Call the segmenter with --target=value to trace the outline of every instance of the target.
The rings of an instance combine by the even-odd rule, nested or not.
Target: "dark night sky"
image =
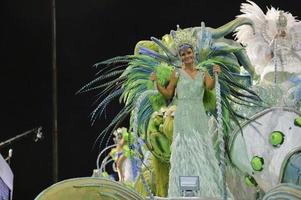
[[[238,14],[241,1],[198,1],[194,0],[178,1],[147,1],[87,0],[83,1],[75,0],[59,0],[57,4],[57,31],[58,95],[59,157],[59,180],[75,177],[90,176],[95,165],[98,148],[92,149],[93,143],[97,135],[121,106],[116,103],[107,110],[109,120],[101,119],[91,128],[88,116],[91,111],[94,98],[91,94],[75,96],[75,92],[82,86],[94,77],[95,70],[90,67],[98,61],[119,55],[132,54],[135,45],[139,40],[148,39],[152,36],[159,38],[179,24],[183,28],[191,26],[199,26],[202,20],[207,26],[218,27],[232,20]],[[52,184],[52,152],[51,148],[52,102],[51,39],[51,21],[50,0],[33,0],[21,1],[5,0],[0,3],[1,22],[0,37],[1,63],[1,97],[3,101],[0,142],[38,126],[43,126],[46,139],[36,144],[29,137],[10,146],[15,150],[11,166],[15,176],[15,188],[14,199],[23,200],[32,199],[45,188]],[[258,0],[257,3],[265,10],[266,6],[272,5],[291,12],[296,16],[301,16],[301,9],[296,0]],[[5,157],[9,148],[3,148],[0,153]]]

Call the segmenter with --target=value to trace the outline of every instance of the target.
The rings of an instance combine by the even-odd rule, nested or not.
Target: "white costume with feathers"
[[[289,77],[293,74],[301,75],[301,22],[297,20],[291,13],[279,10],[272,7],[266,11],[266,15],[253,1],[248,1],[248,3],[243,3],[241,6],[241,10],[242,14],[236,17],[243,17],[251,19],[254,25],[254,30],[249,26],[242,26],[236,29],[235,35],[237,40],[246,46],[246,50],[251,62],[254,66],[257,74],[261,75],[261,81],[268,83],[275,82],[280,83],[289,79]],[[282,15],[286,18],[286,26],[281,29],[285,32],[285,36],[280,36],[279,31],[279,16]]]

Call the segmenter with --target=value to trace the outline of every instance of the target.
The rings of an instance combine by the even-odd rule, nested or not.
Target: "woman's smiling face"
[[[192,49],[190,48],[186,48],[180,51],[180,53],[181,59],[183,64],[185,65],[189,64],[189,65],[194,63],[194,54]]]

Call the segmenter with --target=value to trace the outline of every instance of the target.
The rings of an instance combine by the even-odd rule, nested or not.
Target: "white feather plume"
[[[251,62],[256,66],[265,66],[272,58],[272,48],[271,46],[275,37],[277,33],[277,21],[281,10],[273,8],[275,7],[268,8],[266,14],[265,14],[258,5],[251,1],[247,0],[247,2],[241,4],[241,8],[240,10],[242,14],[238,15],[237,18],[247,18],[251,20],[254,24],[255,34],[250,26],[245,25],[237,28],[234,35],[237,41],[243,44],[246,48],[247,53],[250,58]],[[287,18],[287,34],[293,41],[295,52],[299,56],[301,56],[301,25],[300,21],[295,18],[291,13],[282,11],[284,16]],[[260,73],[260,69],[256,69],[257,73]]]

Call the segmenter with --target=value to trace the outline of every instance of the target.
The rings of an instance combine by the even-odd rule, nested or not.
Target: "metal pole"
[[[38,132],[41,131],[42,127],[37,127],[39,128],[34,128],[23,133],[16,136],[5,141],[0,143],[0,149],[6,147],[6,146],[11,144],[30,135],[34,133],[36,134],[40,133]]]
[[[51,0],[51,4],[52,24],[52,88],[53,96],[52,94],[53,110],[53,127],[52,132],[53,138],[52,136],[53,156],[53,182],[57,182],[58,180],[58,133],[57,106],[57,70],[56,49],[56,13],[55,0]]]

